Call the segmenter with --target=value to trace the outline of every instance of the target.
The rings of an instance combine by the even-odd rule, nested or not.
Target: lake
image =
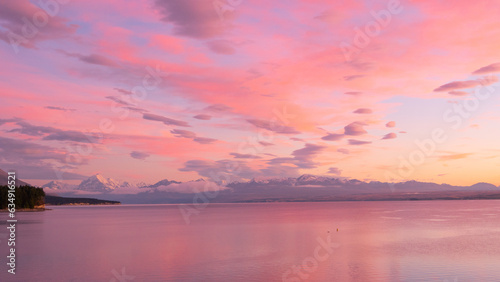
[[[0,248],[2,252],[0,281],[326,281],[500,281],[500,201],[482,200],[476,201],[347,202],[212,204],[190,216],[190,224],[186,223],[177,205],[66,206],[52,207],[50,211],[17,213],[18,223],[16,234],[16,275],[8,274],[6,264],[7,248],[6,213],[1,214]]]

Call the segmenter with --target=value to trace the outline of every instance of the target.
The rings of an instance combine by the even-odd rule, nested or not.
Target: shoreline
[[[16,209],[15,212],[40,212],[48,210],[52,210],[53,209],[45,208],[35,208],[31,209]],[[0,213],[7,213],[10,212],[6,209],[2,209],[1,208]]]

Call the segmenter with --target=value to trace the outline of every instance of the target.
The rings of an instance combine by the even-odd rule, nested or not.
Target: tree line
[[[45,205],[45,193],[42,188],[39,188],[27,185],[15,187],[15,198],[14,203],[16,209],[32,209],[36,206]],[[0,188],[0,209],[7,209],[9,203],[11,204],[8,197],[8,193],[9,189],[7,185],[2,185]]]

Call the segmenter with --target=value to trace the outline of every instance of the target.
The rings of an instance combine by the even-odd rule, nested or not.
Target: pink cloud
[[[470,93],[463,91],[459,91],[456,90],[448,92],[448,94],[456,96],[465,96],[469,94]]]
[[[383,140],[388,139],[393,139],[397,138],[397,135],[394,133],[389,133],[385,135],[382,137]]]
[[[352,145],[363,145],[370,144],[373,142],[367,141],[365,141],[353,139],[348,139],[349,144]]]
[[[13,46],[15,51],[19,51],[18,46],[20,45],[27,48],[35,48],[36,44],[41,41],[65,38],[75,33],[78,27],[76,24],[69,24],[70,20],[60,16],[53,10],[48,9],[47,11],[40,8],[33,4],[28,0],[20,0],[16,1],[2,1],[0,4],[0,25],[5,29],[0,32],[0,39]],[[57,3],[60,10],[62,5]]]
[[[387,122],[385,126],[389,128],[392,128],[396,126],[396,122],[394,121],[391,121]]]
[[[476,71],[473,72],[473,74],[482,74],[493,73],[500,72],[500,63],[494,63],[489,65],[476,70]]]
[[[456,81],[445,84],[433,90],[436,92],[448,91],[452,91],[458,89],[464,89],[471,88],[477,86],[483,85],[484,86],[492,84],[498,82],[498,78],[495,76],[488,76],[490,77],[485,77],[481,79],[464,81]]]
[[[336,141],[341,140],[344,136],[344,134],[336,134],[332,133],[322,137],[321,139],[328,141]]]
[[[374,112],[371,109],[367,108],[360,108],[356,110],[352,113],[361,114],[370,114]]]
[[[195,2],[171,0],[156,0],[155,5],[162,17],[161,19],[166,22],[174,25],[174,32],[178,35],[188,36],[196,38],[211,38],[223,34],[227,27],[227,26],[221,24],[221,20],[215,9],[212,1],[199,1]],[[228,21],[231,13],[227,13],[225,16]]]
[[[350,123],[350,124],[344,127],[344,134],[347,135],[356,136],[361,135],[367,133],[366,129],[365,131],[363,127],[364,126],[368,124],[361,122],[356,122]]]
[[[341,175],[342,171],[341,169],[334,167],[330,167],[327,173],[337,175]]]

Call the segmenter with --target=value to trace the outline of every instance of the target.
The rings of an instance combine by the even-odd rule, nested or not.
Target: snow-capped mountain
[[[147,188],[152,184],[144,182],[140,182],[136,184],[136,187],[141,188]]]
[[[297,178],[291,177],[277,178],[273,178],[261,179],[255,178],[246,183],[250,184],[261,185],[272,185],[295,186],[316,185],[323,186],[333,186],[345,184],[351,181],[340,178],[336,178],[321,176],[317,176],[308,174],[304,174]],[[357,180],[352,180],[352,185],[355,182],[360,182]]]
[[[114,180],[110,178],[106,178],[99,174],[96,174],[81,182],[76,189],[79,190],[89,191],[96,192],[109,192],[122,186],[127,187],[131,185],[126,182],[121,182]]]
[[[160,186],[167,186],[174,183],[177,184],[178,184],[182,183],[174,180],[171,181],[167,179],[163,179],[152,185],[150,185],[143,188],[156,188]]]
[[[258,184],[265,185],[263,184],[276,185],[287,185],[285,186],[295,185],[296,181],[296,178],[288,177],[285,177],[281,178],[254,178],[247,183],[252,184]]]
[[[52,190],[70,190],[75,188],[77,186],[75,185],[64,183],[60,181],[51,181],[47,183],[43,185],[42,184],[42,188],[48,188]]]

